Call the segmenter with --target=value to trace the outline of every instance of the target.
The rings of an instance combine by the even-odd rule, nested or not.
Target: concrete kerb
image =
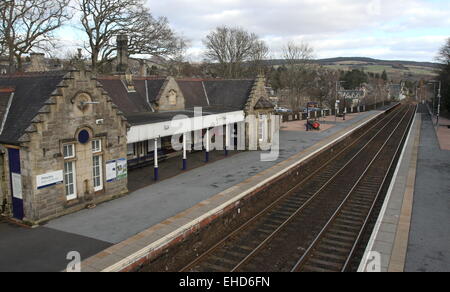
[[[171,245],[172,242],[177,242],[193,230],[202,225],[203,222],[210,222],[218,217],[227,209],[233,206],[248,195],[266,185],[275,179],[283,175],[298,166],[302,163],[331,146],[341,141],[359,129],[385,113],[385,111],[381,111],[355,126],[350,130],[322,146],[318,149],[311,153],[277,173],[273,175],[224,203],[172,232],[134,253],[110,265],[98,270],[104,272],[118,272],[126,270],[131,266],[148,258],[152,254],[159,250]],[[89,262],[88,266],[92,266],[93,258],[85,260]],[[228,194],[229,190],[224,191]],[[395,104],[392,108],[399,104]],[[234,189],[237,187],[231,187]]]

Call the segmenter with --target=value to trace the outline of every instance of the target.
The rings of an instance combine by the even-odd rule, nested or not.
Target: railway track
[[[412,107],[404,106],[393,111],[356,138],[354,142],[335,155],[329,162],[325,164],[268,207],[187,266],[182,271],[202,272],[293,271],[346,271],[368,224],[368,219],[381,192],[381,188],[394,161],[395,156],[407,131],[414,112]]]

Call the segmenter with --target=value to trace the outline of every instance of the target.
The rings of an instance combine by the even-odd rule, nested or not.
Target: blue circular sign
[[[78,135],[78,139],[79,143],[84,144],[88,143],[90,138],[90,135],[88,131],[87,130],[83,130],[81,131],[80,131]]]

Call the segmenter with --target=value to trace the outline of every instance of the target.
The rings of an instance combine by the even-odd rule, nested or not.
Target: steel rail
[[[306,208],[321,192],[333,182],[335,178],[339,176],[344,170],[346,170],[348,165],[354,161],[359,155],[364,150],[382,133],[384,129],[390,125],[390,121],[391,122],[402,112],[398,112],[393,116],[391,120],[387,123],[379,130],[377,134],[372,137],[369,142],[368,142],[338,171],[312,196],[299,208],[286,220],[272,233],[262,242],[249,254],[230,271],[234,272],[243,266],[252,258],[270,241],[286,226]]]
[[[409,127],[407,127],[403,134],[402,143],[399,144],[394,156],[390,163],[388,170],[378,191],[375,199],[372,205],[360,231],[355,241],[343,267],[340,272],[345,272],[347,270],[356,250],[367,227],[372,214],[373,213],[377,203],[379,200],[382,193],[383,188],[385,184],[388,179],[390,171],[394,165],[398,155],[403,146],[406,141],[409,130],[415,118],[415,114],[413,114],[409,123]],[[417,112],[417,106],[415,112]]]
[[[307,177],[293,187],[282,196],[272,203],[267,207],[256,215],[251,218],[237,229],[228,235],[223,239],[209,249],[190,263],[180,270],[180,272],[185,272],[190,270],[205,259],[210,254],[220,247],[227,241],[234,236],[239,233],[252,224],[275,207],[282,201],[288,197],[300,186],[304,184],[321,171],[328,166],[334,162],[340,156],[344,153],[349,150],[357,143],[363,139],[368,133],[387,120],[389,120],[382,129],[379,130],[374,137],[378,135],[395,117],[400,114],[402,108],[396,108],[398,104],[393,106],[390,110],[395,110],[389,113],[364,132],[363,134],[350,144],[342,150],[336,154],[333,158],[328,161],[321,167],[312,173]],[[366,148],[371,142],[374,138],[373,138],[363,146],[362,149]],[[358,154],[361,152],[360,150]]]
[[[341,211],[348,201],[356,188],[364,177],[365,177],[367,173],[372,167],[374,163],[385,147],[394,135],[408,114],[409,110],[404,114],[401,121],[397,125],[390,135],[383,144],[379,151],[376,154],[364,171],[360,176],[352,188],[348,193],[345,198],[339,206],[335,212],[322,229],[315,239],[310,245],[304,254],[292,269],[291,272],[295,272],[299,270],[304,264],[317,244],[323,237],[325,233]]]

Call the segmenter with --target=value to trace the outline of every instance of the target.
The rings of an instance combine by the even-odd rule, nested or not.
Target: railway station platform
[[[30,271],[60,271],[65,269],[68,262],[66,258],[68,252],[75,251],[79,252],[83,260],[82,271],[121,271],[142,259],[175,242],[181,237],[212,220],[227,208],[253,190],[323,149],[328,145],[339,140],[370,120],[383,113],[384,109],[362,113],[348,114],[346,122],[339,118],[336,124],[333,119],[322,124],[328,124],[320,132],[304,132],[304,121],[292,122],[283,125],[280,134],[280,152],[277,160],[270,162],[261,161],[259,151],[237,153],[227,158],[212,162],[151,185],[138,188],[127,196],[98,206],[93,209],[85,210],[51,221],[47,225],[30,230],[17,227],[5,222],[0,222],[0,233],[6,232],[8,239],[0,235],[0,247],[3,252],[0,264],[0,271],[20,270],[26,267]],[[37,253],[44,248],[48,253]],[[174,163],[179,164],[178,158]]]
[[[450,129],[442,127],[437,131],[426,106],[420,105],[407,142],[404,149],[382,210],[380,214],[359,270],[361,272],[372,271],[377,252],[381,261],[381,272],[450,272],[450,233],[445,222],[450,222],[450,198],[449,194],[450,186],[450,151],[445,148],[446,143],[450,142],[445,131]]]
[[[247,152],[238,154],[229,159],[220,161],[216,169],[209,165],[207,170],[203,167],[192,171],[190,177],[177,176],[182,180],[177,182],[168,180],[154,186],[162,187],[161,192],[165,190],[165,201],[158,201],[159,208],[154,208],[155,212],[142,212],[138,222],[132,219],[134,224],[127,223],[131,227],[119,233],[111,232],[116,227],[124,224],[123,218],[108,216],[112,221],[105,220],[104,226],[98,226],[97,230],[82,230],[78,227],[89,222],[102,222],[105,218],[93,217],[87,212],[74,218],[67,217],[48,224],[52,228],[72,232],[99,239],[118,243],[113,246],[84,261],[83,266],[83,271],[115,271],[132,270],[143,260],[150,258],[159,252],[206,225],[251,192],[259,188],[296,165],[317,153],[331,144],[339,140],[378,115],[383,111],[373,111],[368,113],[353,114],[344,122],[339,121],[335,126],[320,132],[305,132],[301,130],[295,131],[296,124],[283,125],[281,133],[281,152],[278,160],[270,163],[266,162],[261,162],[259,158],[260,152]],[[189,182],[189,187],[180,192],[179,187],[186,186]],[[180,201],[176,201],[175,194],[179,195]],[[201,175],[204,170],[209,175]],[[192,201],[196,195],[197,202]],[[190,179],[188,183],[182,179]],[[174,198],[169,201],[170,196]],[[141,226],[136,229],[136,225]]]

